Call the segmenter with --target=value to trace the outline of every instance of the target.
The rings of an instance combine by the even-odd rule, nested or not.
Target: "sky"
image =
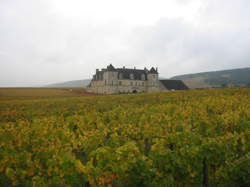
[[[116,67],[139,68],[158,67],[160,77],[168,78],[176,75],[227,69],[250,67],[250,0],[244,0],[122,0],[0,0],[0,87],[42,86],[47,84],[73,80],[78,80],[91,78],[97,68],[104,68],[111,63]]]

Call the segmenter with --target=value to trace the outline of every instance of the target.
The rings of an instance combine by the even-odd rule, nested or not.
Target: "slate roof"
[[[122,78],[120,79],[130,79],[130,75],[133,74],[134,77],[133,80],[143,80],[142,77],[143,74],[145,78],[146,81],[147,79],[147,74],[150,73],[158,74],[157,69],[156,67],[156,69],[152,67],[150,70],[147,70],[146,68],[142,70],[143,69],[130,69],[123,67],[125,68],[113,68],[115,67],[111,64],[109,65],[108,65],[106,69],[102,69],[101,71],[97,71],[95,75],[93,77],[94,80],[102,80],[103,78],[103,74],[105,71],[109,71],[118,72],[118,74],[119,80],[121,76]]]
[[[145,70],[133,69],[121,68],[117,68],[116,71],[118,72],[118,76],[119,78],[121,73],[122,75],[122,79],[130,79],[130,74],[133,74],[134,78],[134,80],[141,80],[142,78],[143,73],[146,81],[147,79],[147,74]]]
[[[102,80],[103,78],[104,71],[99,71],[94,75],[94,79],[97,80]]]
[[[185,90],[190,89],[182,82],[184,81],[178,80],[160,80],[160,82],[167,88],[165,89],[172,90]]]

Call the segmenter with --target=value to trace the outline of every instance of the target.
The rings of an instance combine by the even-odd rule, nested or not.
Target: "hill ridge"
[[[212,71],[195,73],[189,74],[179,75],[169,78],[172,79],[178,79],[184,81],[184,82],[188,87],[193,88],[201,88],[222,87],[240,87],[249,86],[250,84],[250,67],[245,67],[247,68],[241,68],[224,70]]]

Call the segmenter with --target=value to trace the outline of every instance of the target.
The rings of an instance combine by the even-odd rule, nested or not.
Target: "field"
[[[80,89],[13,89],[0,89],[0,186],[118,186],[153,186],[157,187],[166,186],[190,187],[211,186],[250,186],[250,88],[233,89],[196,90],[141,94],[96,96],[87,94]]]
[[[68,97],[78,96],[82,96],[91,95],[91,94],[85,92],[83,88],[0,88],[0,98],[1,100],[8,99],[29,99],[48,98]]]

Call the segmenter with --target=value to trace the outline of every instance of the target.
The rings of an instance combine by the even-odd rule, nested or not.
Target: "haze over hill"
[[[77,80],[62,82],[60,83],[50,84],[43,87],[54,88],[74,88],[85,87],[89,84],[91,80],[89,79],[85,79],[83,80]]]
[[[191,74],[180,75],[172,77],[171,79],[176,79],[183,80],[184,83],[190,88],[201,88],[222,87],[237,87],[246,86],[250,85],[250,68],[242,68],[240,69],[223,70],[219,71],[203,72],[199,73]]]

